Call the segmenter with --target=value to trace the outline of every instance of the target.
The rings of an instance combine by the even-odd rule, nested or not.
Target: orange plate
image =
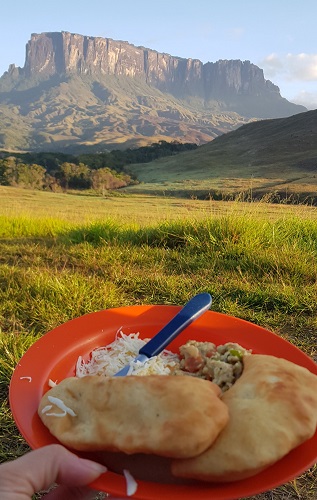
[[[33,449],[57,442],[42,423],[37,414],[38,405],[44,393],[49,389],[48,384],[49,379],[60,381],[65,377],[73,376],[76,362],[79,355],[88,360],[90,352],[96,347],[106,345],[113,341],[119,327],[126,334],[140,332],[140,338],[151,337],[180,310],[180,306],[146,305],[104,310],[74,319],[54,329],[35,342],[22,358],[16,368],[11,380],[9,393],[11,409],[18,429]],[[313,438],[298,447],[277,463],[263,472],[249,479],[228,483],[215,484],[209,483],[179,484],[179,480],[171,484],[170,478],[165,478],[164,467],[167,471],[166,462],[163,466],[152,457],[133,456],[133,460],[126,463],[120,454],[113,454],[103,459],[111,470],[103,475],[92,484],[93,488],[118,496],[126,496],[126,483],[122,472],[122,468],[129,468],[131,473],[138,479],[138,489],[133,498],[147,500],[167,498],[182,500],[197,498],[201,500],[232,500],[257,494],[274,488],[291,480],[305,471],[317,461],[317,432]],[[213,342],[217,345],[233,341],[254,352],[282,357],[307,368],[317,375],[317,366],[309,357],[293,345],[267,330],[248,322],[226,315],[208,311],[199,318],[176,338],[168,348],[174,351],[189,339]],[[139,462],[141,474],[132,466],[134,462]],[[93,454],[89,457],[101,460],[100,456]]]

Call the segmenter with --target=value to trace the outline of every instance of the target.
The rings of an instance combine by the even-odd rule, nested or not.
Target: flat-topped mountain
[[[126,42],[63,32],[33,34],[26,46],[26,55],[24,68],[18,68],[13,63],[0,79],[0,148],[16,150],[66,150],[76,152],[85,149],[94,151],[144,145],[162,140],[173,140],[203,144],[226,132],[252,120],[290,116],[305,111],[304,107],[289,102],[280,95],[279,88],[264,77],[262,69],[248,61],[230,60],[203,63],[197,59],[185,59],[142,47],[137,47]]]

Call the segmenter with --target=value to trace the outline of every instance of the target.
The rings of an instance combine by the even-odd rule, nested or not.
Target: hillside
[[[126,42],[62,32],[33,34],[26,46],[26,57],[24,67],[20,68],[12,64],[0,79],[0,149],[15,151],[54,151],[78,154],[82,152],[96,152],[118,148],[138,147],[162,140],[204,144],[223,134],[251,121],[266,118],[284,117],[305,111],[304,107],[289,102],[280,95],[279,88],[264,77],[262,69],[248,61],[234,60],[221,60],[204,64],[196,59],[184,59],[143,47],[136,47]]]
[[[135,175],[142,184],[128,189],[133,191],[154,192],[191,196],[206,197],[210,194],[214,197],[226,195],[236,195],[243,192],[252,197],[260,197],[265,194],[278,192],[278,196],[282,198],[304,199],[308,197],[317,199],[317,109],[282,119],[262,120],[244,125],[236,130],[223,135],[193,151],[162,159],[146,164],[129,166],[129,170]]]

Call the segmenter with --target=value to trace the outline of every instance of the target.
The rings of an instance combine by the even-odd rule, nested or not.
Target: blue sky
[[[129,42],[180,57],[198,59],[205,63],[225,59],[249,60],[264,70],[264,76],[280,87],[281,95],[291,101],[306,105],[310,109],[317,109],[317,37],[316,32],[317,0],[225,0],[195,0],[189,3],[182,0],[45,0],[9,0],[1,4],[0,55],[0,76],[6,71],[11,63],[23,67],[25,59],[25,46],[32,33],[56,31],[67,31],[84,35],[106,37]]]

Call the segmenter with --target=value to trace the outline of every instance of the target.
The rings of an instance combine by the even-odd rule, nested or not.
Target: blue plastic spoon
[[[202,293],[193,297],[176,315],[169,323],[165,326],[148,342],[140,349],[137,357],[132,362],[139,362],[143,363],[152,357],[157,355],[176,337],[188,326],[210,308],[213,299],[209,293]],[[128,364],[113,376],[123,376],[127,375],[130,369],[130,364]]]

